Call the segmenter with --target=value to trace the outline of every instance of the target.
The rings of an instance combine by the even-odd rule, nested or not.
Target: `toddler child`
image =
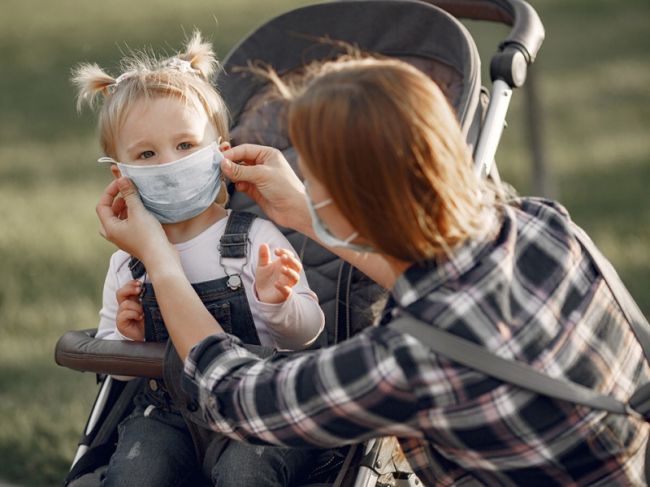
[[[290,244],[274,225],[249,213],[226,210],[227,193],[220,174],[221,151],[228,148],[228,119],[226,105],[209,81],[218,63],[210,46],[196,31],[182,54],[161,61],[142,54],[124,59],[122,74],[114,79],[94,64],[83,64],[74,71],[73,82],[79,88],[78,108],[86,101],[92,106],[99,92],[105,95],[99,115],[100,143],[114,177],[127,176],[133,181],[146,208],[159,219],[170,242],[176,245],[184,271],[205,305],[225,330],[247,342],[284,350],[300,350],[314,343],[324,327],[324,318],[315,294],[309,289],[303,270]],[[134,412],[118,425],[118,444],[108,466],[104,485],[177,485],[189,478],[197,468],[191,422],[201,423],[201,418],[181,415],[180,406],[171,400],[168,382],[150,379],[136,396]],[[105,282],[97,338],[116,340],[165,341],[169,338],[143,264],[120,249],[112,255]],[[288,485],[312,461],[314,451],[252,445],[230,441],[211,470],[214,485]]]

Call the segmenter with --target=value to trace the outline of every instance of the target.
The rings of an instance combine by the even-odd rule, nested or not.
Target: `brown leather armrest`
[[[96,329],[86,330],[69,331],[63,334],[56,344],[55,353],[55,360],[58,365],[70,368],[75,370],[113,375],[161,378],[163,374],[163,360],[165,348],[165,343],[152,343],[94,339]]]

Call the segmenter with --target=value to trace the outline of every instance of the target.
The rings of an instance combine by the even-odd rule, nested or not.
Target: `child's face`
[[[140,98],[133,103],[116,135],[116,153],[118,161],[133,164],[162,164],[177,160],[216,141],[218,137],[204,110],[190,103],[173,96],[150,98]]]

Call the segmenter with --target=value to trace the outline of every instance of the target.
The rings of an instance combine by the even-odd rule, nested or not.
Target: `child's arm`
[[[114,340],[133,340],[133,338],[120,332],[118,325],[123,319],[129,316],[124,314],[125,306],[121,302],[131,294],[126,289],[131,281],[131,276],[127,266],[128,258],[128,254],[120,251],[114,254],[111,258],[103,289],[103,294],[102,307],[99,313],[100,319],[97,332],[95,338],[99,339]],[[123,286],[120,284],[124,282],[128,283]],[[126,307],[132,307],[128,303]]]
[[[294,254],[289,243],[280,232],[274,229],[277,235],[271,237],[272,245],[275,249],[272,253],[268,244],[260,244],[258,252],[258,262],[255,269],[254,296],[258,316],[262,318],[277,348],[284,350],[299,350],[307,347],[316,339],[324,327],[324,317],[316,296],[309,288],[300,262]]]
[[[125,258],[129,258],[124,253],[118,252],[112,256],[103,289],[103,300],[102,307],[99,313],[100,320],[95,338],[107,340],[131,340],[133,339],[121,333],[118,328],[118,317],[122,308],[120,300],[126,297],[130,293],[124,288],[129,286],[131,281],[127,281],[126,285],[119,288],[119,283],[130,277],[130,272],[126,263]],[[118,380],[125,381],[133,379],[133,377],[127,376],[115,376],[114,374],[113,378]],[[123,319],[126,316],[122,314]]]

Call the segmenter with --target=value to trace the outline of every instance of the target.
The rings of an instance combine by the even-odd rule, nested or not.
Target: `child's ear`
[[[110,168],[114,178],[117,179],[121,177],[121,172],[115,163],[110,166]]]
[[[219,150],[222,152],[230,149],[231,147],[230,143],[225,141],[223,142],[221,142],[219,146]]]

